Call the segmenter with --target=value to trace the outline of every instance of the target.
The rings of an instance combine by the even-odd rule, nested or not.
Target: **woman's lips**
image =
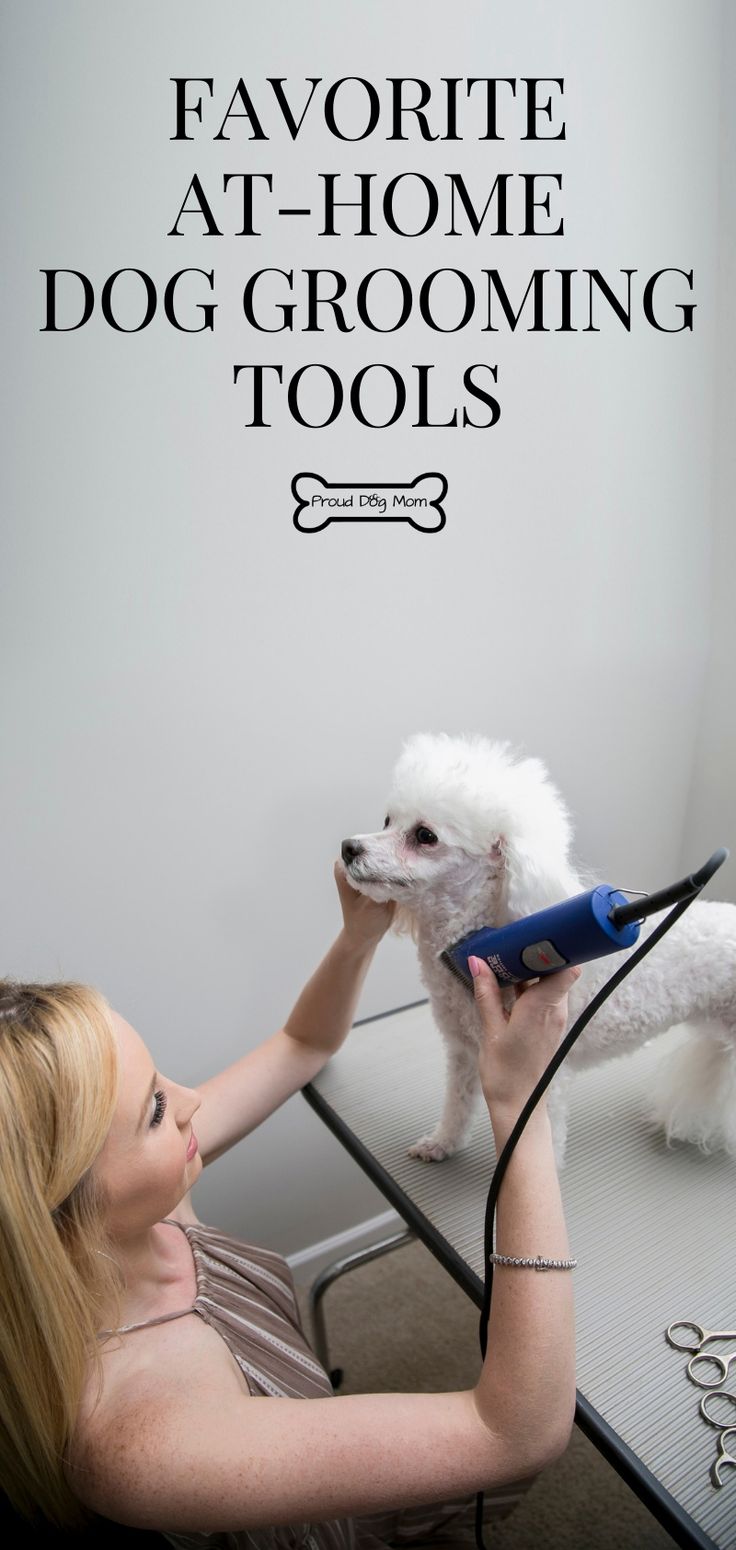
[[[198,1148],[198,1142],[196,1136],[192,1130],[192,1137],[187,1151],[186,1158],[187,1161],[191,1160],[195,1154]]]

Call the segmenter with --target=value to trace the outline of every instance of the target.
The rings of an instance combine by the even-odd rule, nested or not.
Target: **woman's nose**
[[[198,1090],[182,1088],[183,1096],[180,1105],[180,1124],[184,1125],[188,1123],[201,1105],[202,1100],[201,1095]]]

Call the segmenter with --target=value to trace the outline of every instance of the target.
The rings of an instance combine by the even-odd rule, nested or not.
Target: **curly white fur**
[[[473,1000],[438,959],[444,947],[482,925],[503,925],[589,888],[601,881],[574,865],[570,855],[572,830],[569,812],[540,759],[518,756],[508,745],[479,737],[421,733],[407,739],[393,773],[383,830],[346,839],[342,848],[348,877],[355,887],[374,899],[398,901],[394,930],[411,932],[417,946],[421,976],[446,1045],[447,1081],[444,1111],[433,1131],[410,1147],[410,1154],[428,1161],[441,1160],[466,1144],[480,1089],[477,1066],[479,1023]],[[677,1023],[695,1023],[693,1039],[664,1067],[656,1090],[649,1097],[648,1118],[671,1138],[692,1141],[707,1151],[724,1149],[736,1157],[736,905],[697,900],[602,1007],[580,1037],[547,1092],[558,1166],[565,1160],[569,1083],[575,1071],[634,1049]],[[586,965],[570,996],[571,1023],[629,953],[624,951]],[[662,918],[660,914],[642,926],[641,942]]]

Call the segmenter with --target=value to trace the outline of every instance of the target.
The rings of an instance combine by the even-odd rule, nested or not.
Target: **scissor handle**
[[[675,1321],[666,1329],[666,1338],[669,1344],[676,1350],[688,1352],[693,1354],[698,1352],[708,1333],[703,1327],[692,1321]],[[683,1329],[695,1332],[696,1338],[695,1343],[690,1342],[684,1343],[674,1337],[673,1331]]]
[[[736,1358],[736,1352],[725,1359],[717,1355],[704,1353],[695,1355],[689,1361],[686,1369],[688,1376],[694,1384],[702,1388],[714,1390],[718,1389],[725,1380],[730,1366]],[[707,1381],[703,1378],[696,1375],[696,1369],[699,1364],[707,1364],[718,1369],[718,1375],[714,1381]]]
[[[710,1331],[696,1322],[683,1320],[672,1323],[665,1332],[668,1343],[675,1349],[689,1352],[694,1354],[698,1352],[703,1345],[713,1340],[736,1340],[736,1330],[726,1331]],[[672,1331],[684,1329],[694,1332],[697,1337],[695,1344],[683,1342],[674,1337]]]
[[[700,1412],[704,1420],[713,1427],[720,1430],[724,1429],[722,1421],[716,1420],[710,1415],[708,1407],[711,1401],[723,1399],[728,1401],[736,1408],[736,1394],[724,1389],[720,1389],[705,1394],[700,1403]]]
[[[736,1468],[736,1456],[728,1453],[725,1444],[725,1439],[732,1436],[736,1438],[736,1427],[731,1427],[723,1430],[719,1438],[719,1452],[716,1459],[711,1468],[711,1475],[714,1485],[721,1487],[725,1483],[721,1478],[721,1469],[725,1466],[730,1465]]]

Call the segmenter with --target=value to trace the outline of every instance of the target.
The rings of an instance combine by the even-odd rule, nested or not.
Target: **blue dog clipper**
[[[619,907],[631,908],[625,893],[601,884],[592,890],[498,928],[482,928],[466,936],[440,954],[442,961],[473,992],[473,980],[468,965],[468,956],[476,956],[485,960],[501,984],[513,984],[555,972],[569,965],[577,965],[631,947],[638,939],[640,927],[637,921],[616,922],[611,913]]]

